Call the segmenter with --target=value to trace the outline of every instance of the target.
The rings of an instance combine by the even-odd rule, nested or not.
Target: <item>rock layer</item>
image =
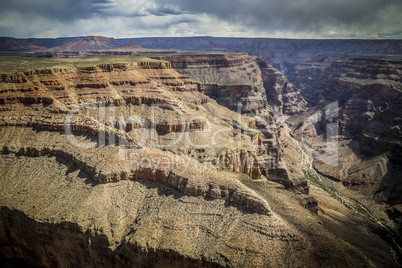
[[[281,73],[274,68],[270,64],[255,57],[244,54],[222,54],[175,53],[156,58],[172,62],[172,67],[179,72],[185,74],[196,81],[199,86],[199,91],[214,99],[220,104],[238,113],[253,117],[255,121],[250,122],[252,127],[261,131],[265,138],[258,143],[266,152],[250,161],[250,166],[261,166],[255,171],[250,167],[237,167],[235,163],[241,163],[244,159],[244,154],[240,152],[234,155],[232,151],[221,156],[220,161],[226,162],[225,166],[234,171],[241,170],[247,170],[247,174],[255,178],[259,178],[261,174],[272,180],[284,184],[287,188],[302,192],[308,193],[307,181],[300,176],[293,182],[293,176],[280,161],[279,145],[277,142],[275,117],[279,118],[283,115],[291,115],[300,111],[306,106],[306,102]]]

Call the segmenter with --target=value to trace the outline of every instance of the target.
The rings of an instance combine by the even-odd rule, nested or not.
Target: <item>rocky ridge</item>
[[[100,183],[104,183],[117,182],[123,180],[136,180],[140,179],[145,180],[158,181],[169,185],[181,191],[189,196],[199,196],[213,198],[220,198],[239,203],[262,214],[270,214],[269,205],[255,193],[236,181],[230,181],[226,179],[218,173],[203,167],[193,160],[184,157],[176,158],[172,155],[160,152],[145,149],[139,150],[129,150],[125,152],[127,155],[134,154],[140,159],[147,157],[152,157],[155,159],[164,159],[166,167],[161,167],[157,165],[143,166],[132,164],[133,159],[128,157],[124,161],[118,158],[114,158],[119,152],[115,150],[78,150],[72,146],[68,146],[68,141],[62,138],[47,132],[47,140],[46,145],[36,144],[30,140],[18,140],[25,145],[19,146],[9,142],[9,132],[3,132],[3,144],[2,153],[30,157],[55,156],[74,163],[76,167]],[[13,131],[18,131],[20,136],[32,137],[35,133],[28,133],[31,131],[17,128]],[[202,169],[202,176],[196,174]],[[109,161],[105,161],[105,155],[110,156],[106,158]],[[52,143],[49,140],[57,140]]]
[[[0,37],[0,52],[9,52],[13,53],[18,52],[26,52],[31,53],[33,52],[41,54],[45,53],[66,52],[78,52],[101,51],[113,50],[114,51],[122,51],[144,50],[145,48],[137,44],[130,42],[122,44],[117,42],[114,38],[99,36],[82,36],[78,37],[46,38],[44,39],[38,38],[23,39],[8,37]]]

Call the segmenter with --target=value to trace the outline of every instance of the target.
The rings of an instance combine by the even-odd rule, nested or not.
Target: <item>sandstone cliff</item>
[[[160,57],[172,63],[173,68],[179,72],[185,74],[199,83],[201,92],[217,100],[218,103],[234,111],[247,115],[258,116],[265,119],[268,123],[272,121],[273,114],[271,108],[267,102],[260,69],[255,57],[252,57],[245,54],[204,54],[174,55]]]

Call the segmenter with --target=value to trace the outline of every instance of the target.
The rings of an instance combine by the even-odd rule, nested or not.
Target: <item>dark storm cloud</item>
[[[150,14],[158,16],[173,15],[179,15],[189,13],[187,12],[180,11],[178,8],[170,7],[172,6],[168,6],[164,5],[166,6],[158,6],[157,8],[151,9],[149,10]]]
[[[120,37],[144,36],[189,35],[242,36],[293,37],[303,38],[307,37],[330,38],[338,37],[365,38],[401,38],[402,0],[218,0],[61,0],[0,0],[0,36],[31,37],[35,36],[46,37],[99,34]]]
[[[356,24],[363,25],[369,23],[375,23],[378,15],[381,11],[393,4],[397,8],[401,8],[402,1],[398,0],[313,0],[283,0],[279,1],[273,0],[222,0],[218,1],[212,0],[171,0],[170,3],[175,5],[186,11],[213,14],[221,19],[232,22],[239,22],[252,27],[263,28],[270,28],[294,30],[311,29],[318,29],[328,24],[337,25],[342,24],[346,25],[351,24]],[[167,1],[159,0],[155,0],[159,5],[163,5]]]
[[[8,13],[18,14],[27,18],[36,19],[34,18],[39,18],[62,21],[71,21],[77,19],[87,18],[92,16],[99,11],[98,5],[109,2],[108,0],[66,0],[62,1],[50,0],[2,0],[0,3],[0,16],[4,16]],[[25,26],[29,28],[29,25]]]
[[[178,5],[172,5],[167,1],[159,3],[159,4],[153,1],[137,0],[130,0],[126,1],[120,0],[116,0],[105,3],[98,4],[99,10],[104,15],[114,17],[120,17],[118,16],[127,17],[141,17],[153,15],[157,16],[178,15],[193,13],[196,12],[188,12],[182,11]]]

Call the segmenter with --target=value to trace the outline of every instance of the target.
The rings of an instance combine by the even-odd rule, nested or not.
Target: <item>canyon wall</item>
[[[258,160],[258,165],[262,166],[262,173],[270,180],[276,181],[304,193],[308,193],[308,187],[306,179],[299,173],[290,173],[283,161],[276,129],[276,120],[282,116],[288,116],[299,112],[305,108],[307,104],[289,81],[277,70],[268,63],[253,56],[237,53],[228,54],[210,53],[185,53],[181,52],[164,55],[155,58],[166,60],[170,62],[175,70],[188,76],[197,82],[200,92],[214,99],[220,104],[240,114],[246,115],[255,119],[252,123],[253,127],[261,131],[265,138],[260,142],[265,151]]]
[[[302,132],[302,122],[295,120],[292,125],[299,130],[299,138],[303,137],[312,146],[321,142],[326,134],[326,125],[335,124],[338,130],[333,137],[340,142],[339,151],[340,162],[338,166],[334,167],[317,160],[314,167],[324,174],[342,182],[353,189],[367,191],[369,196],[374,195],[379,202],[384,202],[395,205],[401,203],[399,188],[401,177],[401,144],[402,136],[399,130],[402,126],[399,118],[401,114],[402,81],[401,76],[402,72],[400,60],[354,57],[356,58],[341,58],[328,60],[324,58],[314,60],[294,69],[289,79],[300,86],[301,93],[312,107],[306,117],[316,111],[322,109],[322,115],[315,126],[311,125]],[[325,109],[331,103],[337,105],[333,118],[326,118]]]

